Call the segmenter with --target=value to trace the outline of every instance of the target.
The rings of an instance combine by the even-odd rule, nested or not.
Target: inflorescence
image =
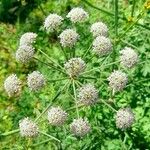
[[[100,57],[111,53],[113,44],[108,36],[108,29],[107,25],[102,22],[96,22],[91,25],[90,31],[93,35],[94,39],[92,45],[93,45],[92,52],[93,52]],[[33,57],[35,52],[34,43],[36,42],[37,34],[32,32],[27,32],[21,36],[19,46],[16,52],[16,60],[24,64],[28,63]],[[78,104],[82,104],[88,106],[95,104],[98,100],[99,96],[99,92],[94,85],[95,84],[87,83],[79,87],[76,99]],[[64,68],[71,81],[77,79],[85,70],[87,65],[82,58],[75,56],[70,56],[72,57],[64,63]],[[109,87],[115,92],[121,91],[127,86],[128,80],[126,73],[125,73],[120,70],[114,70],[107,79],[108,79],[109,83]],[[80,36],[74,28],[72,29],[66,29],[60,33],[59,37],[61,46],[64,48],[69,47],[70,53],[74,52],[73,51],[73,47],[77,42]],[[64,125],[67,119],[68,114],[58,106],[59,107],[52,107],[48,109],[47,116],[50,125],[56,126],[60,126]],[[116,126],[123,130],[131,126],[134,122],[134,115],[129,108],[118,109],[116,116]],[[91,128],[89,123],[87,119],[83,119],[79,115],[78,118],[73,120],[73,121],[70,125],[70,130],[74,135],[82,137],[90,132]],[[45,85],[46,81],[43,74],[38,71],[34,71],[27,75],[27,84],[31,92],[32,91],[38,91]],[[10,97],[20,95],[21,91],[21,81],[17,78],[16,74],[12,74],[5,80],[4,84],[4,88],[7,93]],[[38,128],[37,124],[27,117],[19,122],[19,127],[21,136],[32,137],[38,135]],[[131,68],[137,63],[138,57],[137,53],[131,48],[125,47],[120,53],[120,62],[124,67]],[[64,19],[60,16],[56,14],[51,14],[44,20],[44,28],[49,32],[53,32],[57,30],[62,24]],[[66,17],[69,18],[72,23],[82,23],[89,19],[89,14],[81,8],[73,8]]]

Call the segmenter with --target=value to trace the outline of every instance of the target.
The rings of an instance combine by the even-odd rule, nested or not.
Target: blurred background
[[[85,26],[89,25],[100,20],[106,23],[109,28],[110,38],[114,38],[114,0],[0,0],[0,133],[12,130],[18,128],[18,122],[22,117],[27,116],[35,117],[46,105],[53,96],[60,84],[54,86],[53,84],[48,85],[41,93],[32,94],[25,88],[21,97],[17,98],[8,98],[8,97],[3,88],[3,83],[6,77],[15,72],[21,79],[25,79],[25,76],[31,71],[40,69],[44,73],[51,78],[52,76],[59,77],[59,74],[55,72],[49,72],[49,70],[34,60],[26,65],[22,65],[16,62],[15,57],[15,52],[18,46],[18,42],[21,35],[26,32],[35,32],[39,35],[37,43],[38,48],[44,48],[48,55],[51,55],[53,58],[62,60],[58,45],[56,41],[57,39],[56,35],[47,36],[43,30],[43,22],[46,16],[50,13],[57,13],[65,17],[68,12],[74,7],[83,7],[90,15],[90,21]],[[122,38],[122,42],[117,47],[117,54],[121,48],[127,45],[133,47],[139,53],[139,65],[133,70],[131,86],[126,89],[123,93],[116,96],[117,104],[119,107],[126,106],[131,106],[135,113],[136,117],[136,122],[134,125],[126,142],[130,149],[146,150],[150,149],[150,75],[150,12],[150,2],[143,0],[119,0],[119,23],[118,30],[120,34],[130,27],[136,19],[142,9],[145,8],[146,10],[143,16],[139,19],[137,24]],[[59,149],[73,150],[86,149],[101,150],[99,149],[108,150],[122,150],[124,147],[120,141],[122,138],[122,132],[115,129],[115,125],[113,125],[109,122],[113,122],[113,116],[109,115],[109,109],[99,106],[97,111],[97,107],[93,107],[92,110],[87,110],[85,114],[87,115],[94,128],[91,136],[79,140],[68,135],[65,139],[63,136],[64,132],[57,128],[57,136],[63,140],[62,148],[58,148],[57,143],[50,142],[46,145],[42,145],[29,149],[43,150],[43,147],[48,150]],[[24,140],[17,135],[5,137],[0,137],[0,149],[5,150],[5,149],[18,150],[28,149],[27,139]],[[79,29],[85,25],[78,27],[78,32],[87,33],[86,29]],[[32,143],[38,143],[43,137],[37,139],[32,141]],[[103,96],[108,95],[103,89]],[[66,27],[71,25],[67,22],[65,22]],[[45,60],[43,56],[40,56],[41,60]],[[55,129],[48,129],[54,133]],[[134,10],[132,13],[134,1],[135,1]],[[90,38],[87,42],[91,42]],[[65,104],[65,99],[62,104]]]

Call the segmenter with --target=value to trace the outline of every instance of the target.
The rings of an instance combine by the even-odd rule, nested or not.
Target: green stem
[[[89,2],[86,0],[82,0],[82,1],[91,7],[100,11],[106,14],[111,17],[115,16],[114,15],[114,14],[108,11],[101,8],[99,8],[93,5]],[[150,27],[147,26],[139,23],[136,23],[136,25],[148,30],[150,30]],[[120,16],[118,16],[118,18],[124,20],[124,21],[128,21],[127,18]]]
[[[118,0],[115,0],[115,17],[114,15],[115,19],[115,34],[117,38],[118,35]]]
[[[41,117],[50,107],[52,102],[55,101],[64,89],[68,83],[68,81],[61,90],[59,90],[55,96],[51,101],[51,102],[44,110],[35,120],[36,123]]]
[[[61,141],[58,139],[42,131],[40,131],[38,132],[56,141],[60,143]]]
[[[35,147],[46,143],[50,141],[51,141],[50,137],[49,139],[43,141],[36,144],[33,144],[32,147]]]
[[[86,79],[96,79],[98,78],[87,76],[82,76],[78,77],[80,78],[83,79],[81,78]]]
[[[66,60],[68,61],[68,57],[66,52],[62,46],[60,45],[62,51]]]
[[[92,46],[92,44],[91,44],[84,54],[83,57],[84,59],[85,57],[88,53]]]
[[[115,13],[113,14],[115,14],[114,18],[115,22],[115,40],[113,50],[113,62],[115,62],[116,58],[116,51],[117,47],[116,42],[118,41],[116,41],[118,37],[118,0],[115,0],[114,9],[115,7]],[[113,64],[112,69],[113,71],[115,66]]]
[[[64,70],[64,68],[56,62],[55,61],[50,58],[52,57],[49,57],[46,53],[39,49],[37,50],[42,53],[42,54],[48,58],[48,60],[49,60],[53,63],[57,65],[55,66],[57,66],[63,70]]]
[[[108,107],[115,112],[117,112],[117,110],[115,109],[110,105],[106,102],[104,102],[106,101],[101,99],[100,101],[106,105]]]
[[[21,130],[18,129],[16,129],[14,130],[0,134],[0,136],[8,136],[19,132]]]
[[[46,80],[49,82],[55,82],[65,80],[69,79],[67,76],[66,78],[62,78],[58,79]]]
[[[73,79],[72,83],[74,95],[75,103],[77,115],[78,119],[79,117],[79,112],[77,102],[76,90],[75,85],[75,81]]]
[[[134,17],[134,13],[136,0],[133,0],[133,3],[131,13],[131,17]]]
[[[67,74],[65,72],[58,68],[49,63],[46,63],[35,57],[33,57],[34,59],[43,64],[49,67],[54,69],[55,70],[56,70],[64,74]]]

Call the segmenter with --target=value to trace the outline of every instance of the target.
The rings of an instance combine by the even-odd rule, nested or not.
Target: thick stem
[[[134,13],[136,1],[137,0],[133,0],[133,3],[131,13],[131,17],[134,17]]]
[[[99,8],[95,6],[86,0],[82,0],[82,1],[91,7],[100,11],[106,14],[111,17],[115,16],[114,15],[114,14],[108,11],[101,8]],[[147,26],[139,23],[136,23],[136,25],[148,30],[150,30],[150,27]],[[124,21],[128,21],[127,18],[120,16],[118,16],[118,18],[124,20]]]

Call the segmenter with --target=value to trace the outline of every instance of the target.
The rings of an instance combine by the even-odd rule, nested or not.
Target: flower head
[[[131,48],[127,47],[126,47],[119,53],[121,53],[120,60],[121,60],[121,64],[126,67],[129,68],[133,67],[137,62],[138,60],[138,56],[136,52]]]
[[[84,119],[80,118],[78,119],[74,119],[72,123],[70,125],[71,132],[77,136],[83,137],[85,135],[90,131],[90,126],[88,121],[86,120],[88,119]]]
[[[100,36],[96,37],[96,38],[93,42],[93,53],[94,51],[97,55],[102,56],[108,54],[112,49],[112,45],[110,39],[107,38],[103,36]]]
[[[17,78],[16,74],[13,74],[9,76],[9,78],[8,76],[4,82],[4,88],[8,95],[9,97],[10,95],[10,97],[19,95],[21,92],[21,81]]]
[[[68,13],[67,18],[71,18],[70,19],[73,23],[82,22],[86,21],[89,17],[88,13],[81,8],[77,7],[78,8],[74,8]]]
[[[108,29],[106,25],[107,24],[105,24],[102,22],[97,22],[93,24],[92,25],[90,31],[90,33],[91,31],[94,37],[100,36],[104,36],[107,37],[108,33]]]
[[[21,136],[26,137],[34,137],[38,135],[38,126],[35,124],[37,123],[35,123],[27,117],[27,118],[22,119],[24,120],[20,120],[19,124],[20,132]]]
[[[69,61],[64,64],[64,66],[68,75],[71,77],[79,76],[80,74],[81,73],[85,70],[86,66],[85,62],[80,58],[71,58]]]
[[[48,112],[48,119],[49,123],[55,126],[59,126],[63,125],[67,118],[67,113],[64,111],[59,107],[52,107]]]
[[[127,128],[128,128],[134,123],[135,119],[134,115],[131,109],[129,108],[122,108],[118,110],[116,116],[116,126],[121,129],[124,130]]]
[[[33,71],[32,73],[28,75],[27,80],[28,87],[33,91],[37,91],[41,89],[45,84],[45,80],[43,75],[38,71]]]
[[[125,88],[126,85],[128,81],[127,75],[124,73],[118,70],[119,71],[115,71],[108,77],[109,85],[115,92],[117,91],[121,91],[124,87]]]
[[[31,57],[32,58],[34,54],[34,48],[31,46],[25,45],[21,45],[16,52],[16,59],[19,63],[20,62],[24,64],[30,61]]]
[[[77,34],[76,31],[72,29],[67,29],[63,31],[59,36],[61,45],[64,47],[70,47],[74,46],[77,41],[79,38],[78,32]]]
[[[44,28],[48,31],[53,31],[57,29],[62,23],[63,19],[62,17],[56,14],[50,14],[45,20],[44,24]]]
[[[96,102],[98,98],[98,92],[96,88],[95,89],[94,85],[90,84],[87,84],[83,86],[79,89],[78,98],[79,102],[85,105],[90,105],[96,103]]]
[[[36,41],[37,34],[32,32],[28,32],[24,34],[23,34],[20,39],[20,45],[29,45],[29,46]]]

